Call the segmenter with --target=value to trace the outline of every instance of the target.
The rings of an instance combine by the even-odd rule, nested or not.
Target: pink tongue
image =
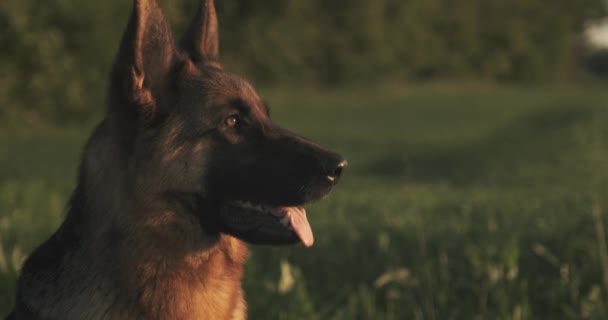
[[[304,208],[291,207],[289,208],[290,220],[290,224],[300,239],[303,244],[307,247],[311,247],[313,245],[314,241],[312,230],[306,217],[306,212]]]

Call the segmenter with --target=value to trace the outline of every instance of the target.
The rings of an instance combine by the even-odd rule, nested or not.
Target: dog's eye
[[[228,127],[233,128],[239,127],[241,125],[241,121],[238,115],[231,115],[224,120],[224,122]]]

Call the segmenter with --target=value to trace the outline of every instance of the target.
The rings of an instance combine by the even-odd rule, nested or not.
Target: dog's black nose
[[[333,169],[329,170],[328,174],[326,177],[330,183],[337,183],[338,178],[342,175],[342,173],[345,167],[347,167],[348,163],[345,159],[340,159],[333,167]]]

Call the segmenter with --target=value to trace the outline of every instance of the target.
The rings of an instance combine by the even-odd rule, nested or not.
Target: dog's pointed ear
[[[154,105],[153,93],[156,87],[161,84],[174,64],[177,53],[171,30],[165,19],[157,0],[135,0],[131,17],[126,30],[125,30],[119,52],[114,64],[113,81],[114,87],[120,90],[118,94],[123,95],[132,103],[146,107],[150,107]]]
[[[214,0],[201,0],[197,13],[193,21],[187,30],[181,42],[181,46],[190,56],[194,62],[203,62],[219,66],[219,37],[218,24]]]

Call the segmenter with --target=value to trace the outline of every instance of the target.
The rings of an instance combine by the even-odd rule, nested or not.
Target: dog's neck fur
[[[118,319],[150,318],[165,319],[245,319],[245,304],[241,284],[246,255],[245,243],[235,238],[221,234],[209,234],[204,231],[198,218],[184,206],[161,199],[148,199],[149,203],[137,203],[131,206],[129,199],[133,193],[129,191],[126,167],[115,164],[126,159],[111,159],[112,155],[124,154],[110,149],[124,147],[112,140],[105,130],[111,130],[105,120],[98,128],[86,149],[81,169],[79,184],[73,195],[67,218],[61,228],[53,237],[56,243],[74,243],[67,252],[57,252],[61,260],[53,269],[45,271],[57,274],[56,288],[48,288],[57,292],[57,301],[48,305],[30,306],[35,309],[45,308],[44,314],[54,314],[61,318]],[[69,268],[83,279],[61,279],[63,270]],[[99,287],[91,288],[82,284],[98,283]],[[83,261],[100,262],[94,265],[82,265]],[[114,186],[101,191],[98,186]],[[224,306],[226,310],[216,310],[220,306]],[[99,154],[103,158],[90,158]],[[65,246],[57,244],[57,249]],[[87,279],[95,275],[96,279]]]

